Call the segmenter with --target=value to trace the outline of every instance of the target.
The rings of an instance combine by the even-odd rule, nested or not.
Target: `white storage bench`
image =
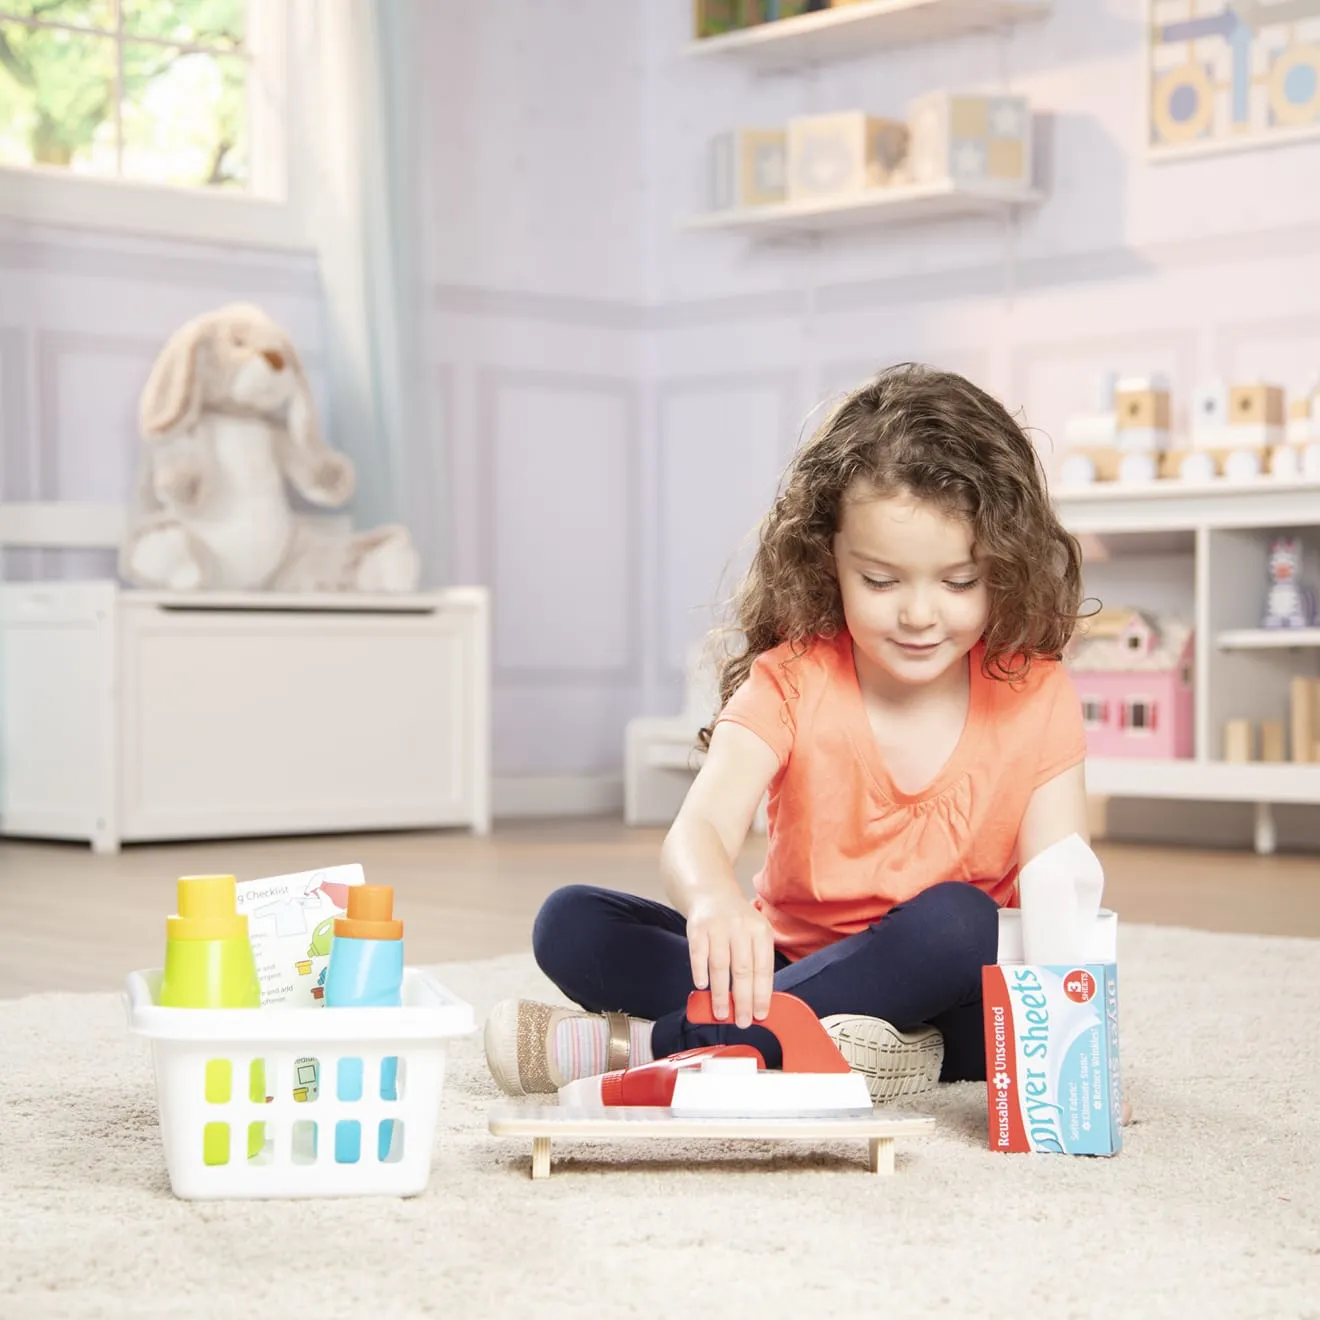
[[[484,588],[459,588],[406,596],[159,593],[124,589],[112,581],[0,583],[0,834],[90,841],[96,851],[113,852],[124,842],[461,826],[483,833],[489,829],[489,610]]]

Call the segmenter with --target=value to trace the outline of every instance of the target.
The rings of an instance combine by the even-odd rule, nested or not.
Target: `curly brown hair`
[[[745,648],[720,662],[720,708],[744,681],[758,655],[788,641],[804,649],[812,637],[832,637],[845,626],[832,549],[845,493],[859,480],[883,495],[905,493],[968,520],[989,601],[983,668],[988,676],[1008,680],[1025,677],[1035,657],[1060,658],[1078,622],[1082,595],[1080,546],[1058,519],[1049,500],[1044,470],[1033,443],[999,401],[960,375],[908,362],[887,369],[848,396],[794,456],[761,531],[754,559],[735,597],[732,631],[742,636]],[[713,723],[701,732],[700,745],[708,746]]]

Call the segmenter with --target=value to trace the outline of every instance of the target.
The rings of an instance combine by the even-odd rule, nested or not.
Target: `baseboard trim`
[[[622,814],[624,797],[622,774],[606,775],[513,776],[497,777],[492,782],[492,814],[497,819],[542,818]]]

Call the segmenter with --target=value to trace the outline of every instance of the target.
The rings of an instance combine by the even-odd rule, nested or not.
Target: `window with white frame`
[[[1102,727],[1106,719],[1107,703],[1101,698],[1093,696],[1083,697],[1082,704],[1083,718],[1085,726],[1093,728]]]
[[[1125,703],[1124,725],[1129,731],[1141,733],[1154,732],[1156,718],[1156,706],[1154,700],[1147,698],[1133,698]]]
[[[288,201],[286,134],[288,98],[284,0],[0,0],[0,164],[7,176],[0,189],[45,201],[64,198],[63,208],[37,205],[20,210],[35,219],[76,219],[77,198],[97,184],[96,198],[118,209],[135,206],[145,217],[166,193],[166,206],[194,221],[208,198],[243,198],[268,204]],[[111,198],[105,185],[130,184]]]

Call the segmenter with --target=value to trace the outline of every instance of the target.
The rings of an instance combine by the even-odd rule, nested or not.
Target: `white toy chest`
[[[110,581],[57,581],[0,584],[0,834],[90,840],[97,851],[114,851],[123,842],[459,826],[483,833],[489,828],[489,628],[487,592],[474,586],[406,596],[159,593],[125,589]]]
[[[172,1191],[182,1199],[291,1198],[372,1195],[414,1196],[424,1191],[428,1183],[450,1040],[475,1031],[474,1012],[423,969],[406,968],[400,1008],[276,1008],[207,1010],[158,1007],[161,971],[139,971],[128,976],[125,994],[130,1030],[150,1041],[164,1150]],[[382,1099],[380,1082],[383,1061],[397,1058],[397,1099]],[[308,1099],[304,1073],[314,1059],[320,1085]],[[257,1060],[265,1083],[254,1093],[247,1083]],[[248,1157],[249,1131],[259,1124],[260,1152]],[[355,1080],[351,1090],[339,1083],[341,1064]],[[346,1124],[353,1139],[351,1145],[339,1145]]]

